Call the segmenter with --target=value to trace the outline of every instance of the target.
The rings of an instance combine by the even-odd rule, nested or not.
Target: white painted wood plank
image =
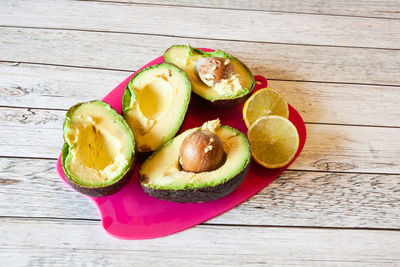
[[[338,266],[355,266],[398,265],[400,261],[400,235],[400,231],[346,230],[260,227],[200,226],[166,237],[152,240],[132,241],[119,240],[107,236],[97,222],[75,221],[29,220],[1,219],[0,228],[2,235],[0,242],[0,264],[6,266],[27,265],[31,266],[56,265],[62,266],[81,265],[85,266],[89,265],[104,266],[146,264],[161,266],[169,265],[174,266],[180,265],[209,266],[231,266],[257,264],[262,265]]]
[[[400,153],[400,144],[399,140],[400,132],[400,128],[388,128],[366,127],[347,126],[325,125],[307,125],[307,141],[302,153],[296,161],[292,164],[291,168],[296,169],[314,170],[363,172],[390,173],[398,173]]]
[[[122,81],[132,73],[130,72],[66,67],[26,64],[6,63],[0,63],[0,105],[9,106],[22,106],[40,108],[68,109],[73,105],[79,102],[83,102],[97,99],[101,99],[105,96]]]
[[[103,70],[24,64],[2,63],[0,67],[0,105],[10,106],[44,108],[66,109],[79,102],[102,98],[118,84],[132,73],[127,72]],[[292,106],[297,108],[306,122],[373,125],[386,126],[400,126],[400,110],[398,106],[400,99],[400,87],[341,84],[299,82],[270,80],[269,86],[282,92]]]
[[[108,3],[73,1],[21,1],[9,0],[2,3],[3,9],[7,11],[0,14],[0,25],[93,30],[126,32],[219,39],[302,44],[344,46],[389,48],[400,49],[400,20],[391,20],[376,18],[367,18],[304,14],[233,10],[198,8],[167,6],[143,5],[129,5],[121,3]]]
[[[307,82],[294,82],[271,80],[269,83],[269,87],[277,89],[286,97],[287,101],[299,111],[305,121],[316,123],[332,123],[362,125],[389,126],[400,127],[400,108],[398,103],[400,103],[400,87],[378,86],[343,84],[311,83]]]
[[[63,144],[62,127],[64,121],[65,111],[27,109],[9,108],[0,108],[0,156],[11,157],[15,156],[20,157],[37,157],[54,158],[58,157]]]
[[[135,4],[141,3],[146,4],[173,5],[177,5],[207,8],[221,8],[230,9],[253,10],[295,13],[307,13],[325,15],[361,16],[370,17],[395,18],[400,18],[400,1],[375,1],[365,0],[361,1],[349,0],[337,0],[333,1],[313,0],[272,0],[267,1],[259,0],[248,1],[232,0],[225,0],[221,1],[209,0],[196,1],[188,0],[176,0],[172,1],[168,0],[159,0],[155,1],[151,0],[118,0],[118,2],[132,3]],[[98,1],[110,2],[110,0],[93,0]]]
[[[400,229],[400,222],[398,217],[400,213],[400,175],[384,175],[294,171],[286,171],[280,177],[267,187],[251,198],[233,209],[207,222],[212,224],[297,226],[385,228]],[[0,203],[8,203],[0,208],[0,216],[27,217],[73,218],[100,220],[100,216],[94,204],[87,198],[74,191],[60,180],[55,170],[55,160],[49,160],[0,158]]]
[[[380,173],[400,173],[400,167],[398,163],[400,156],[400,143],[398,142],[400,134],[400,128],[361,127],[353,126],[307,124],[307,142],[299,158],[292,164],[291,169],[310,170]],[[58,157],[63,143],[62,134],[62,127],[65,111],[16,108],[9,108],[1,107],[0,113],[0,156],[19,157],[37,157],[54,158]]]
[[[2,28],[0,26],[0,60],[6,60],[20,62],[29,62],[103,68],[123,70],[135,70],[157,57],[162,55],[167,48],[175,44],[190,44],[196,47],[206,47],[224,50],[239,58],[256,74],[262,75],[270,79],[351,83],[394,85],[400,85],[400,50],[365,49],[351,48],[324,47],[289,45],[243,42],[204,40],[146,35],[111,33],[101,33],[74,31]]]

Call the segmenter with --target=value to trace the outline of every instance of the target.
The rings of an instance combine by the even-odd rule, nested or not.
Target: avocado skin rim
[[[254,85],[253,87],[247,94],[237,98],[229,99],[220,99],[212,101],[206,99],[192,92],[192,95],[201,102],[208,105],[219,108],[226,108],[238,105],[242,103],[248,99],[252,94],[254,89]]]
[[[66,180],[71,187],[77,191],[83,194],[94,197],[102,197],[114,194],[121,190],[129,181],[132,176],[135,164],[136,157],[132,157],[132,161],[129,168],[125,173],[122,178],[121,178],[116,182],[112,184],[106,186],[100,187],[88,187],[77,183],[71,178],[70,178],[68,173],[64,166],[65,157],[68,151],[68,146],[66,142],[63,147],[61,161],[64,174]]]
[[[223,197],[229,194],[237,188],[242,182],[246,176],[250,168],[251,162],[250,159],[246,165],[239,174],[225,182],[216,186],[212,186],[199,188],[183,189],[177,190],[157,189],[145,186],[141,183],[142,187],[146,194],[159,199],[169,201],[181,203],[187,203],[206,202],[215,200]],[[145,181],[147,177],[140,176],[140,181]]]

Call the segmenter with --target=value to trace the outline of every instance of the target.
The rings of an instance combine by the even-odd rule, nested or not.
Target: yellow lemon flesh
[[[248,138],[250,142],[251,152],[254,160],[266,168],[279,168],[284,166],[291,162],[291,161],[295,156],[299,146],[299,136],[296,127],[287,119],[280,116],[273,115],[262,117],[255,121],[248,130]]]
[[[273,115],[277,115],[283,117],[287,119],[289,116],[289,111],[287,102],[283,96],[278,92],[270,88],[265,88],[258,91],[251,96],[245,103],[243,110],[243,117],[247,128],[250,128],[253,123],[258,119],[264,116]]]

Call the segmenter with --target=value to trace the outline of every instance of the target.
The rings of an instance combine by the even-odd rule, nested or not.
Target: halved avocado
[[[246,100],[251,94],[255,86],[255,80],[253,75],[251,72],[241,61],[227,53],[217,50],[213,52],[205,52],[199,49],[188,46],[180,45],[174,45],[164,52],[164,60],[167,62],[173,63],[185,71],[189,77],[192,84],[192,89],[194,93],[214,106],[225,107],[236,105]],[[228,59],[230,60],[237,75],[233,78],[217,84],[211,87],[206,85],[199,77],[196,71],[195,61],[203,57],[214,57]],[[230,90],[223,90],[227,88]]]
[[[96,197],[100,197],[113,194],[120,190],[129,180],[134,166],[135,152],[135,143],[133,133],[123,118],[109,105],[101,101],[90,101],[92,102],[80,103],[75,105],[68,110],[64,124],[63,131],[65,143],[62,150],[61,161],[66,180],[74,189],[84,194]]]
[[[186,73],[176,66],[168,62],[148,67],[142,70],[135,75],[128,84],[124,92],[122,103],[122,114],[131,128],[134,134],[138,152],[150,152],[156,150],[169,140],[175,136],[184,120],[190,99],[191,91],[191,83]]]
[[[141,186],[148,195],[164,200],[184,203],[187,202],[200,202],[211,201],[226,196],[239,186],[245,177],[250,167],[251,156],[248,140],[246,136],[236,129],[226,126],[219,126],[219,120],[214,120],[206,123],[201,127],[188,130],[173,139],[151,155],[144,163],[139,172]],[[205,129],[216,134],[222,141],[225,154],[225,160],[220,167],[212,171],[196,173],[184,171],[180,165],[179,156],[180,147],[184,139],[195,131],[203,130]]]

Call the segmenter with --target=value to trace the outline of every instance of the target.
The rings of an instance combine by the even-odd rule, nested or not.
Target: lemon
[[[289,118],[289,111],[287,102],[283,96],[278,92],[270,88],[266,88],[259,90],[255,93],[246,101],[242,111],[244,120],[247,127],[248,128],[258,119],[261,117],[271,115],[276,115],[281,116],[285,118]]]
[[[254,160],[266,168],[279,168],[284,166],[291,162],[297,152],[299,145],[299,136],[296,127],[287,119],[280,116],[271,115],[269,116],[265,116],[260,118],[254,122],[248,131],[248,138],[250,142],[251,152]]]

